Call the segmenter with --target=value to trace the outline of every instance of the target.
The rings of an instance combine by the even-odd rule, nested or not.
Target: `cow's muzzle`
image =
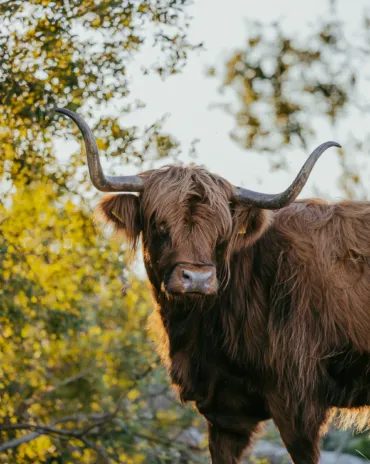
[[[168,293],[173,294],[195,294],[212,295],[216,294],[218,285],[217,286],[216,269],[214,265],[196,265],[185,263],[180,263],[175,266],[165,286]]]

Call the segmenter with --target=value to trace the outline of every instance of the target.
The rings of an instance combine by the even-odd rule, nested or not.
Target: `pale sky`
[[[267,22],[282,20],[286,29],[298,33],[309,26],[310,19],[314,21],[331,14],[327,1],[321,0],[311,0],[307,2],[292,0],[195,0],[189,11],[193,17],[189,34],[189,42],[203,42],[206,51],[192,53],[185,68],[181,74],[162,80],[156,75],[143,76],[140,69],[141,63],[153,62],[153,51],[147,48],[127,67],[131,81],[131,94],[129,100],[139,99],[147,103],[145,108],[122,118],[122,124],[143,126],[148,125],[165,114],[170,114],[164,128],[180,141],[182,147],[181,162],[189,162],[188,152],[192,139],[199,139],[197,146],[198,157],[196,162],[204,165],[210,170],[223,176],[232,182],[253,189],[274,193],[285,189],[298,171],[308,155],[299,147],[292,147],[291,152],[287,151],[290,172],[268,172],[268,160],[250,151],[243,150],[229,138],[229,134],[234,124],[233,117],[226,115],[221,109],[209,108],[212,103],[231,100],[233,94],[220,95],[218,89],[221,83],[219,79],[206,77],[205,70],[210,65],[222,66],[235,49],[243,46],[246,36],[246,19]],[[325,153],[315,167],[308,183],[300,197],[306,197],[313,194],[313,185],[319,185],[332,200],[341,196],[336,186],[340,171],[338,167],[336,149],[332,148]],[[344,20],[349,29],[354,31],[361,20],[365,6],[370,6],[367,0],[338,0],[339,18]],[[319,133],[316,139],[312,140],[311,150],[321,143],[331,139],[342,143],[345,138],[327,128]],[[362,134],[367,135],[369,125],[367,120],[361,120],[356,129]],[[61,143],[59,149],[65,157],[70,149],[75,149],[76,145]],[[124,174],[137,173],[136,167],[124,166]],[[349,126],[354,125],[353,121],[348,121]]]

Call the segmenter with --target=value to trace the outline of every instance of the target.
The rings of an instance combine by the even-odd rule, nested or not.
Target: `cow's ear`
[[[117,195],[108,195],[101,201],[96,210],[96,217],[109,225],[113,226],[114,230],[121,233],[122,231],[133,252],[136,249],[140,235],[141,230],[140,207],[140,200],[138,196],[131,194],[121,194]]]
[[[260,238],[270,225],[272,217],[272,212],[267,210],[256,208],[241,204],[236,204],[233,213],[233,227],[234,231],[233,236],[234,248],[248,247]]]

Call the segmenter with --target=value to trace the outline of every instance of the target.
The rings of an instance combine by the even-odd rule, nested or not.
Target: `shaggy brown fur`
[[[208,421],[210,450],[213,464],[236,464],[262,421],[273,418],[295,464],[317,464],[319,455],[318,444],[320,432],[332,415],[332,408],[348,408],[350,419],[363,427],[369,423],[370,387],[370,203],[346,202],[330,205],[317,200],[297,202],[274,213],[231,202],[232,188],[228,182],[200,168],[172,166],[144,174],[145,186],[142,196],[126,195],[109,196],[102,201],[100,209],[106,219],[125,232],[131,246],[135,247],[141,232],[146,269],[157,305],[152,321],[162,332],[161,352],[182,401],[192,401]],[[217,297],[175,296],[167,293],[165,284],[174,267],[181,262],[216,266],[220,286]]]

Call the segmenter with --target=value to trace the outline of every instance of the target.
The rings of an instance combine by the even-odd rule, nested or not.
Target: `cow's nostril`
[[[182,277],[186,280],[191,280],[191,274],[187,271],[183,269],[182,272]]]
[[[171,293],[171,286],[174,288],[173,293],[188,293],[211,294],[215,294],[217,287],[217,282],[215,274],[215,269],[211,266],[193,266],[189,269],[178,265],[171,275],[168,286]]]

